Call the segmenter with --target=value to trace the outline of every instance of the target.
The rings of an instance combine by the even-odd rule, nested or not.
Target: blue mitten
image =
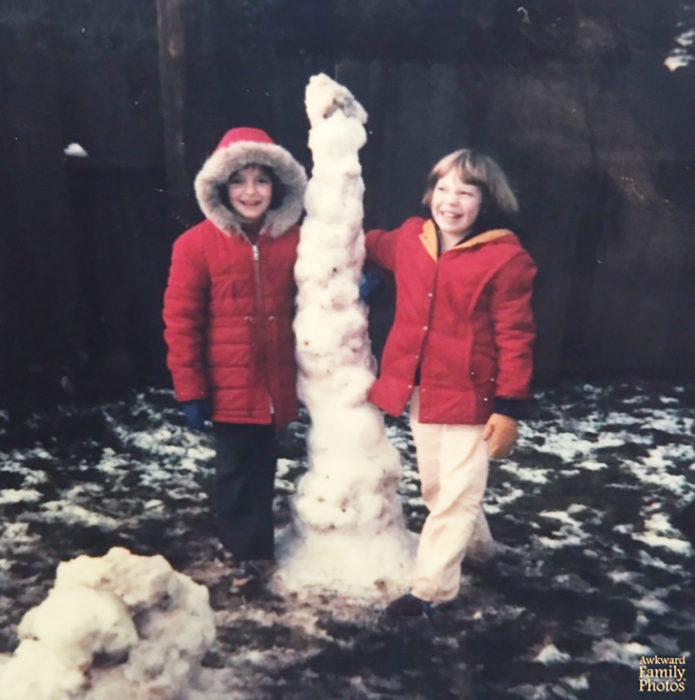
[[[365,270],[361,276],[359,282],[359,296],[362,301],[366,301],[376,289],[380,286],[381,280],[378,274],[371,270]]]
[[[209,398],[199,399],[181,402],[181,407],[186,419],[187,424],[191,429],[198,430],[203,430],[205,426],[205,421],[210,419],[211,415],[211,406]]]

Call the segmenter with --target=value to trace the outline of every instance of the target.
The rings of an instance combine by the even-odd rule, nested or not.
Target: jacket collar
[[[451,250],[458,250],[475,247],[506,236],[514,236],[513,232],[507,229],[493,229],[476,235],[455,245]],[[433,260],[437,261],[438,255],[438,244],[436,227],[431,218],[424,223],[420,239],[427,252]]]

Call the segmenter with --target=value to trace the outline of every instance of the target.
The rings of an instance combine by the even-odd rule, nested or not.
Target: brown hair
[[[482,196],[481,211],[475,226],[476,230],[486,230],[492,228],[506,228],[515,220],[519,209],[518,202],[506,176],[499,165],[490,157],[472,149],[460,149],[445,156],[437,162],[430,172],[422,202],[424,206],[430,207],[434,189],[439,179],[455,169],[462,182],[476,186],[480,189]]]

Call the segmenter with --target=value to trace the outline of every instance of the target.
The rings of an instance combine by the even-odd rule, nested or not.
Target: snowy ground
[[[464,584],[460,599],[438,612],[434,619],[397,622],[381,619],[379,607],[365,608],[329,596],[311,605],[280,599],[267,590],[251,600],[229,594],[228,571],[212,560],[213,526],[206,494],[211,481],[210,437],[185,430],[170,392],[149,391],[122,402],[25,417],[16,423],[0,410],[0,652],[10,653],[17,644],[16,626],[24,612],[46,596],[58,562],[84,552],[101,555],[117,543],[141,554],[162,553],[176,568],[209,586],[218,630],[217,642],[205,659],[200,698],[499,698],[643,698],[637,687],[641,655],[688,656],[695,645],[694,555],[691,546],[670,523],[669,516],[695,497],[695,387],[620,384],[613,386],[576,385],[538,394],[536,418],[525,425],[514,458],[493,465],[485,507],[494,535],[506,548],[492,565],[463,568]],[[288,524],[295,482],[305,468],[302,422],[283,435],[276,504],[278,526]],[[410,528],[419,529],[424,513],[414,469],[413,449],[403,420],[388,422],[389,435],[401,450],[404,466],[402,494]]]

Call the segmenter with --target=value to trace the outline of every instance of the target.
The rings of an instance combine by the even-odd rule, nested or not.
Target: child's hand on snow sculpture
[[[378,274],[371,270],[363,271],[358,284],[359,288],[359,298],[363,301],[368,301],[372,294],[380,285],[381,281]]]
[[[494,458],[504,458],[508,456],[518,437],[518,424],[516,420],[508,416],[501,414],[495,413],[490,416],[485,426],[483,434],[483,438],[489,442],[489,448],[490,456]]]

